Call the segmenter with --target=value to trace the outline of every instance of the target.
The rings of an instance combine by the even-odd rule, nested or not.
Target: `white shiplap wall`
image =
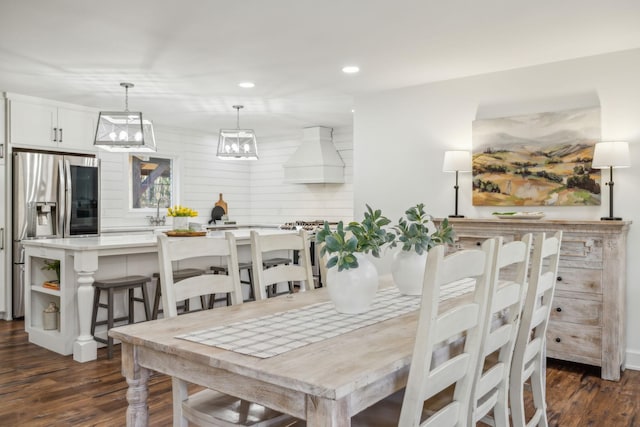
[[[199,212],[199,216],[193,222],[207,223],[212,209],[221,192],[229,205],[230,213],[240,222],[248,222],[251,216],[248,182],[250,175],[250,164],[243,162],[220,161],[216,157],[217,134],[207,135],[172,129],[156,128],[155,132],[158,149],[157,155],[161,157],[170,157],[174,159],[174,176],[179,176],[176,189],[177,203],[193,208]],[[102,227],[136,226],[148,225],[146,215],[155,215],[155,210],[133,212],[130,207],[128,153],[110,153],[101,151],[97,154],[101,157]],[[166,211],[162,209],[159,215],[164,215]]]
[[[345,163],[345,184],[285,184],[282,165],[302,142],[302,131],[283,137],[258,138],[260,160],[254,162],[220,161],[216,157],[217,134],[203,134],[181,130],[158,127],[155,130],[159,156],[174,158],[174,174],[179,177],[177,188],[177,202],[198,211],[199,215],[193,222],[207,223],[212,209],[221,192],[228,205],[230,219],[240,223],[280,224],[287,221],[325,219],[330,221],[351,220],[353,216],[353,144],[352,129],[335,129],[333,136],[334,144]],[[101,169],[102,228],[149,225],[146,216],[155,216],[155,210],[133,212],[129,207],[129,176],[128,153],[111,153],[100,151]],[[162,208],[160,215],[166,213]]]
[[[259,161],[251,163],[251,203],[252,219],[253,223],[280,224],[286,222],[316,220],[336,221],[353,219],[353,133],[351,128],[335,128],[333,134],[333,143],[345,164],[345,184],[289,184],[284,182],[284,171],[282,166],[296,150],[302,142],[302,130],[297,134],[259,139]]]

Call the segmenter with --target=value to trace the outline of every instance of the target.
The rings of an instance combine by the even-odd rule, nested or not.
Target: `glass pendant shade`
[[[130,112],[128,109],[128,89],[135,86],[131,83],[121,83],[120,85],[125,88],[125,110],[117,112],[100,112],[94,140],[94,146],[112,152],[155,152],[156,148],[155,137],[152,122],[148,120],[143,120],[142,112]]]
[[[156,146],[152,123],[148,120],[143,120],[141,112],[125,112],[100,112],[99,116],[94,145],[107,151],[114,152],[156,152]]]
[[[232,107],[238,110],[238,129],[221,129],[219,132],[219,137],[217,153],[217,157],[224,160],[258,160],[257,149],[257,143],[255,133],[252,129],[239,129],[239,110],[244,107],[236,105]]]

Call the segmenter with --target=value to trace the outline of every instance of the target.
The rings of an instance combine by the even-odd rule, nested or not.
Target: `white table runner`
[[[356,315],[338,313],[330,301],[265,316],[176,336],[178,338],[195,342],[261,358],[268,358],[304,346],[367,326],[406,314],[420,308],[421,296],[411,296],[401,295],[396,287],[389,287],[378,291],[372,306],[368,312]],[[442,288],[440,297],[442,301],[468,293],[473,289],[474,281],[455,282]]]

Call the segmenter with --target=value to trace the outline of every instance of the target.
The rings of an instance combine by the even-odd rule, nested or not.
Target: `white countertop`
[[[71,250],[75,251],[82,250],[95,250],[108,249],[149,247],[157,245],[157,238],[155,234],[143,234],[139,235],[134,234],[130,235],[110,236],[67,238],[23,240],[23,246],[54,248]],[[261,234],[285,234],[294,233],[295,231],[270,228],[241,228],[241,229],[210,231],[204,238],[223,238],[225,232],[232,232],[236,238],[237,243],[242,244],[248,244],[251,230],[256,231]],[[194,238],[192,237],[179,237],[182,238]]]

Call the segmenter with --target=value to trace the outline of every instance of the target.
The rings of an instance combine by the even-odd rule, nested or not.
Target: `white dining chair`
[[[397,393],[352,417],[352,426],[368,427],[385,425],[407,427],[419,426],[440,427],[469,425],[471,399],[476,368],[480,352],[481,339],[486,326],[484,313],[488,296],[493,285],[491,278],[492,261],[496,243],[496,239],[487,239],[480,249],[458,251],[445,257],[445,248],[442,244],[431,249],[427,258],[421,304],[414,348],[407,384],[400,404],[401,393]],[[474,291],[469,299],[444,312],[440,311],[440,290],[449,284],[461,280],[475,280]],[[446,393],[451,397],[432,413],[424,412],[425,401]],[[438,350],[457,340],[463,335],[467,336],[460,351],[442,352]]]
[[[310,244],[306,230],[302,229],[296,233],[278,234],[261,234],[254,230],[250,231],[251,241],[251,248],[253,271],[254,294],[257,300],[267,299],[267,287],[280,283],[297,281],[304,282],[304,290],[311,290],[315,288],[310,255]],[[278,251],[298,251],[298,264],[281,264],[268,268],[264,265],[265,254],[272,253]]]
[[[514,427],[535,426],[547,426],[545,382],[545,338],[556,281],[562,236],[562,231],[559,231],[547,239],[544,233],[536,235],[533,245],[533,252],[530,277],[522,311],[522,316],[519,328],[511,367],[509,393],[512,423]],[[524,397],[524,387],[526,381],[530,381],[533,404],[535,411],[528,421],[526,419]]]
[[[520,316],[528,272],[532,238],[532,234],[528,233],[519,241],[504,243],[502,237],[496,238],[496,247],[491,274],[494,285],[490,289],[484,323],[490,326],[485,328],[481,341],[481,351],[475,371],[475,381],[471,409],[471,420],[473,425],[482,420],[484,423],[501,427],[509,427],[508,390],[512,357],[520,322]],[[489,417],[490,412],[493,416]]]
[[[169,238],[164,235],[158,235],[158,251],[164,315],[169,318],[178,316],[177,306],[179,302],[197,297],[223,293],[230,294],[231,304],[239,304],[243,303],[239,274],[236,244],[233,234],[227,232],[224,239],[203,237],[193,238]],[[205,389],[192,395],[188,395],[188,382],[173,377],[172,382],[174,426],[188,426],[190,422],[200,426],[247,426],[260,427],[288,425],[292,417],[251,402],[247,402],[211,389]],[[174,283],[172,263],[194,258],[224,258],[229,266],[228,275],[218,274],[205,274],[184,279]]]

